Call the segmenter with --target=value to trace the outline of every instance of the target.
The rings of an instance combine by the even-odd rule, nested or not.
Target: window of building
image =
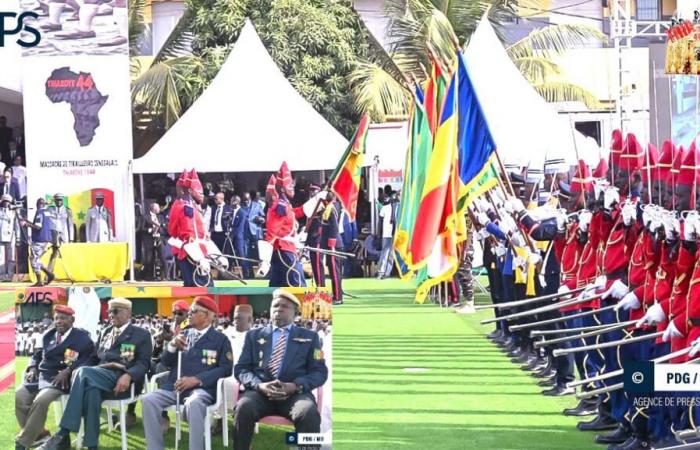
[[[659,0],[637,0],[636,4],[637,6],[637,20],[654,21],[660,20],[660,4]]]

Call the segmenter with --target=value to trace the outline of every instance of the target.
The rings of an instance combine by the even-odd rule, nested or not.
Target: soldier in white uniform
[[[16,253],[16,240],[19,235],[19,224],[15,210],[9,208],[12,201],[12,197],[6,194],[0,197],[0,281],[11,281],[15,269]]]
[[[104,205],[104,195],[102,192],[98,192],[95,197],[96,205],[88,209],[86,221],[86,238],[87,242],[107,242],[111,241],[113,237],[112,222],[112,218],[111,213],[108,208]]]
[[[74,241],[74,229],[72,212],[69,207],[64,206],[64,196],[57,192],[54,196],[54,205],[48,207],[49,214],[51,221],[51,227],[54,245],[57,244]]]

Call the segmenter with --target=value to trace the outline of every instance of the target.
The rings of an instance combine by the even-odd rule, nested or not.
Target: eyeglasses
[[[182,316],[187,315],[188,312],[186,311],[174,311],[173,314],[177,316]]]
[[[121,310],[122,309],[116,308],[112,308],[107,310],[108,314],[117,315]]]
[[[200,309],[192,309],[188,312],[191,314],[200,313],[198,312],[206,313],[207,311],[208,310]]]

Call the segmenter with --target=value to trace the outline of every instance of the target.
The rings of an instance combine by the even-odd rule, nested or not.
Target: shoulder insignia
[[[264,338],[260,338],[260,339],[256,341],[261,345],[263,345],[267,342]]]

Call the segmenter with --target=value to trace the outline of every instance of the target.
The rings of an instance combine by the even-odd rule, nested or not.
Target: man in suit
[[[104,242],[108,242],[112,240],[114,235],[112,227],[112,215],[108,208],[104,205],[104,195],[101,191],[95,194],[95,206],[88,208],[86,222],[86,241],[95,243]]]
[[[212,211],[211,215],[209,228],[212,241],[214,242],[218,249],[225,253],[224,245],[226,240],[226,233],[230,226],[233,212],[232,207],[225,204],[224,192],[218,192],[214,198],[215,205]]]
[[[265,224],[266,217],[262,205],[257,201],[252,201],[250,193],[245,193],[242,200],[242,209],[247,213],[248,221],[248,225],[246,228],[245,237],[248,257],[254,259],[258,259],[257,242],[263,238],[263,227]]]
[[[33,446],[34,442],[43,435],[49,405],[62,395],[68,393],[72,373],[90,361],[94,351],[94,345],[89,333],[81,329],[73,328],[75,311],[71,308],[63,305],[56,305],[54,309],[54,327],[49,329],[43,336],[43,350],[34,354],[28,366],[24,384],[15,392],[15,411],[20,430],[15,441],[15,450],[24,450]]]
[[[19,185],[17,181],[13,176],[12,168],[8,165],[3,171],[3,177],[0,183],[0,195],[10,195],[13,202],[21,200],[21,195]]]
[[[165,446],[160,424],[161,414],[168,407],[176,404],[177,398],[176,392],[180,392],[180,399],[184,406],[184,414],[189,425],[189,450],[204,450],[204,419],[207,407],[215,402],[217,394],[216,390],[218,379],[231,376],[233,364],[233,356],[229,339],[222,333],[216,330],[212,325],[218,311],[216,303],[208,297],[197,296],[190,310],[190,327],[173,338],[162,355],[162,362],[170,371],[166,382],[158,389],[146,395],[142,400],[144,429],[148,450],[164,450]],[[181,359],[180,375],[178,379],[178,352],[182,352]]]
[[[123,298],[114,298],[108,302],[108,311],[111,324],[99,333],[97,354],[93,359],[96,367],[82,367],[78,372],[72,384],[69,398],[60,423],[60,429],[48,442],[41,446],[39,450],[57,450],[70,449],[70,432],[77,433],[84,417],[84,433],[83,446],[91,450],[97,450],[99,441],[100,415],[102,400],[113,395],[119,398],[128,396],[132,381],[136,386],[136,390],[140,392],[142,382],[149,368],[152,351],[152,343],[150,333],[142,328],[134,326],[131,322],[131,301]]]
[[[247,333],[241,355],[234,369],[235,376],[245,388],[236,406],[234,440],[234,450],[249,450],[255,425],[258,420],[269,415],[280,415],[292,420],[298,433],[319,433],[321,420],[312,391],[326,382],[328,374],[318,333],[293,325],[293,321],[301,306],[300,301],[284,288],[273,291],[271,310],[271,325],[251,330]]]
[[[235,256],[247,258],[247,251],[245,237],[246,228],[248,228],[248,211],[241,207],[241,200],[238,195],[234,195],[231,200],[232,214],[231,224],[229,230],[229,236],[233,246],[232,250]],[[243,278],[252,278],[253,276],[251,265],[248,261],[235,261],[236,264],[240,263],[243,273]],[[227,249],[224,249],[224,253],[228,253]]]
[[[156,257],[160,257],[162,265],[165,260],[163,253],[163,241],[162,237],[164,219],[160,212],[160,207],[158,203],[154,202],[150,204],[149,210],[143,217],[143,259],[144,263],[143,276],[144,280],[153,280],[156,278],[155,261]]]

